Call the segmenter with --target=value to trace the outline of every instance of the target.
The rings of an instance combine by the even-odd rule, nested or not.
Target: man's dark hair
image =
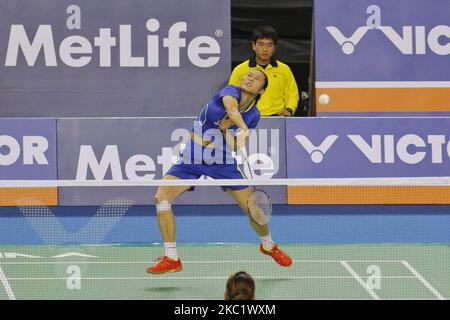
[[[226,288],[226,296],[227,300],[253,300],[255,297],[255,283],[252,277],[248,273],[241,271],[230,276],[227,281]]]
[[[276,45],[278,40],[278,36],[277,32],[273,27],[269,26],[260,26],[255,29],[253,33],[252,38],[253,44],[254,42],[255,44],[258,39],[264,39],[268,38],[273,40],[275,45]]]

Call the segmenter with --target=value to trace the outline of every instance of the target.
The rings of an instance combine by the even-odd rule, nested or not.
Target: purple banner
[[[5,180],[51,180],[57,178],[56,141],[56,120],[52,119],[0,119],[0,179]]]
[[[290,178],[390,177],[450,176],[450,118],[330,118],[300,119],[286,119],[287,160],[288,178]]]
[[[160,179],[178,159],[179,152],[190,142],[191,131],[195,118],[137,118],[133,119],[58,119],[58,178],[66,180],[140,180]],[[254,170],[253,177],[262,179],[286,177],[286,167],[285,122],[283,118],[271,119],[263,118],[255,131],[251,133],[249,148],[249,160],[258,163],[252,166]],[[105,200],[114,197],[126,197],[133,200],[135,204],[153,204],[156,188],[117,188],[105,191],[104,187],[101,192],[88,188],[60,188],[59,199],[61,205],[87,205],[102,204]],[[230,204],[235,203],[232,198],[218,187],[199,187],[193,192],[187,192],[178,199],[176,204]],[[286,188],[282,186],[268,187],[273,203],[280,204],[286,203]],[[246,172],[248,167],[240,165],[241,170]]]
[[[425,1],[421,0],[314,0],[315,22],[317,81],[450,81],[450,22],[449,18],[450,6],[450,1],[446,0]]]
[[[131,1],[115,0],[102,1],[80,0],[1,0],[0,6],[0,82],[2,117],[134,117],[157,116],[196,116],[201,109],[203,102],[226,83],[230,73],[231,55],[230,0],[202,0],[190,1],[168,0],[135,0]]]

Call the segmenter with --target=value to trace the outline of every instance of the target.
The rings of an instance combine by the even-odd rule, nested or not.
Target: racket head
[[[247,201],[248,210],[251,216],[256,223],[260,225],[266,225],[270,220],[272,216],[272,206],[270,198],[266,192],[260,189],[254,188]]]

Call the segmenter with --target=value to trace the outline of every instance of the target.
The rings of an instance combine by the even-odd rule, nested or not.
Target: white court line
[[[2,282],[4,289],[5,289],[9,299],[12,300],[16,300],[16,298],[10,286],[6,277],[6,276],[0,266],[0,281]]]
[[[184,280],[212,280],[216,279],[225,280],[229,278],[226,276],[217,276],[195,277],[196,276],[188,277],[158,277],[160,276],[153,277],[151,275],[144,277],[88,277],[70,278],[76,280],[141,280]],[[254,279],[259,280],[285,280],[308,279],[353,279],[353,276],[304,276],[282,277],[253,276]],[[9,278],[10,281],[31,281],[54,280],[67,280],[67,277],[48,277],[46,278]],[[386,276],[383,278],[398,279],[415,279],[415,276]]]
[[[3,264],[24,265],[30,264],[30,265],[63,264],[127,264],[151,264],[156,262],[149,260],[147,261],[58,261],[36,262],[24,261],[12,262],[2,262]],[[266,260],[227,260],[223,261],[219,260],[191,261],[183,261],[182,264],[222,264],[245,263],[273,263],[273,260],[264,259]],[[347,262],[360,263],[370,262],[377,263],[400,263],[402,260],[346,260]],[[300,260],[293,260],[293,262],[300,263],[341,263],[341,260]]]
[[[446,176],[440,177],[412,177],[354,178],[292,178],[260,179],[220,179],[202,180],[194,179],[172,180],[162,180],[158,179],[150,180],[0,180],[0,187],[15,188],[27,188],[34,187],[38,188],[49,187],[146,187],[173,186],[234,186],[238,185],[259,186],[331,186],[430,186],[448,186],[450,182],[450,177]]]
[[[440,294],[425,278],[406,261],[401,261],[404,266],[420,281],[440,300],[445,300],[445,297]]]
[[[344,267],[358,282],[374,299],[379,300],[381,299],[379,297],[367,284],[351,267],[346,261],[340,261],[340,262]]]

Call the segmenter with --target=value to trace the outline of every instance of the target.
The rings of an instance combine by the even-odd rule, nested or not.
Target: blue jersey
[[[192,140],[190,141],[183,152],[182,159],[184,163],[204,163],[208,164],[217,163],[236,163],[236,160],[231,156],[231,152],[219,127],[220,121],[228,115],[222,99],[226,96],[232,96],[236,98],[239,104],[241,100],[241,88],[233,85],[228,85],[212,97],[202,109],[198,118],[194,123],[192,133],[202,139]],[[249,130],[255,128],[259,122],[261,115],[255,103],[246,110],[240,113]],[[228,129],[235,130],[239,129],[235,124]]]

